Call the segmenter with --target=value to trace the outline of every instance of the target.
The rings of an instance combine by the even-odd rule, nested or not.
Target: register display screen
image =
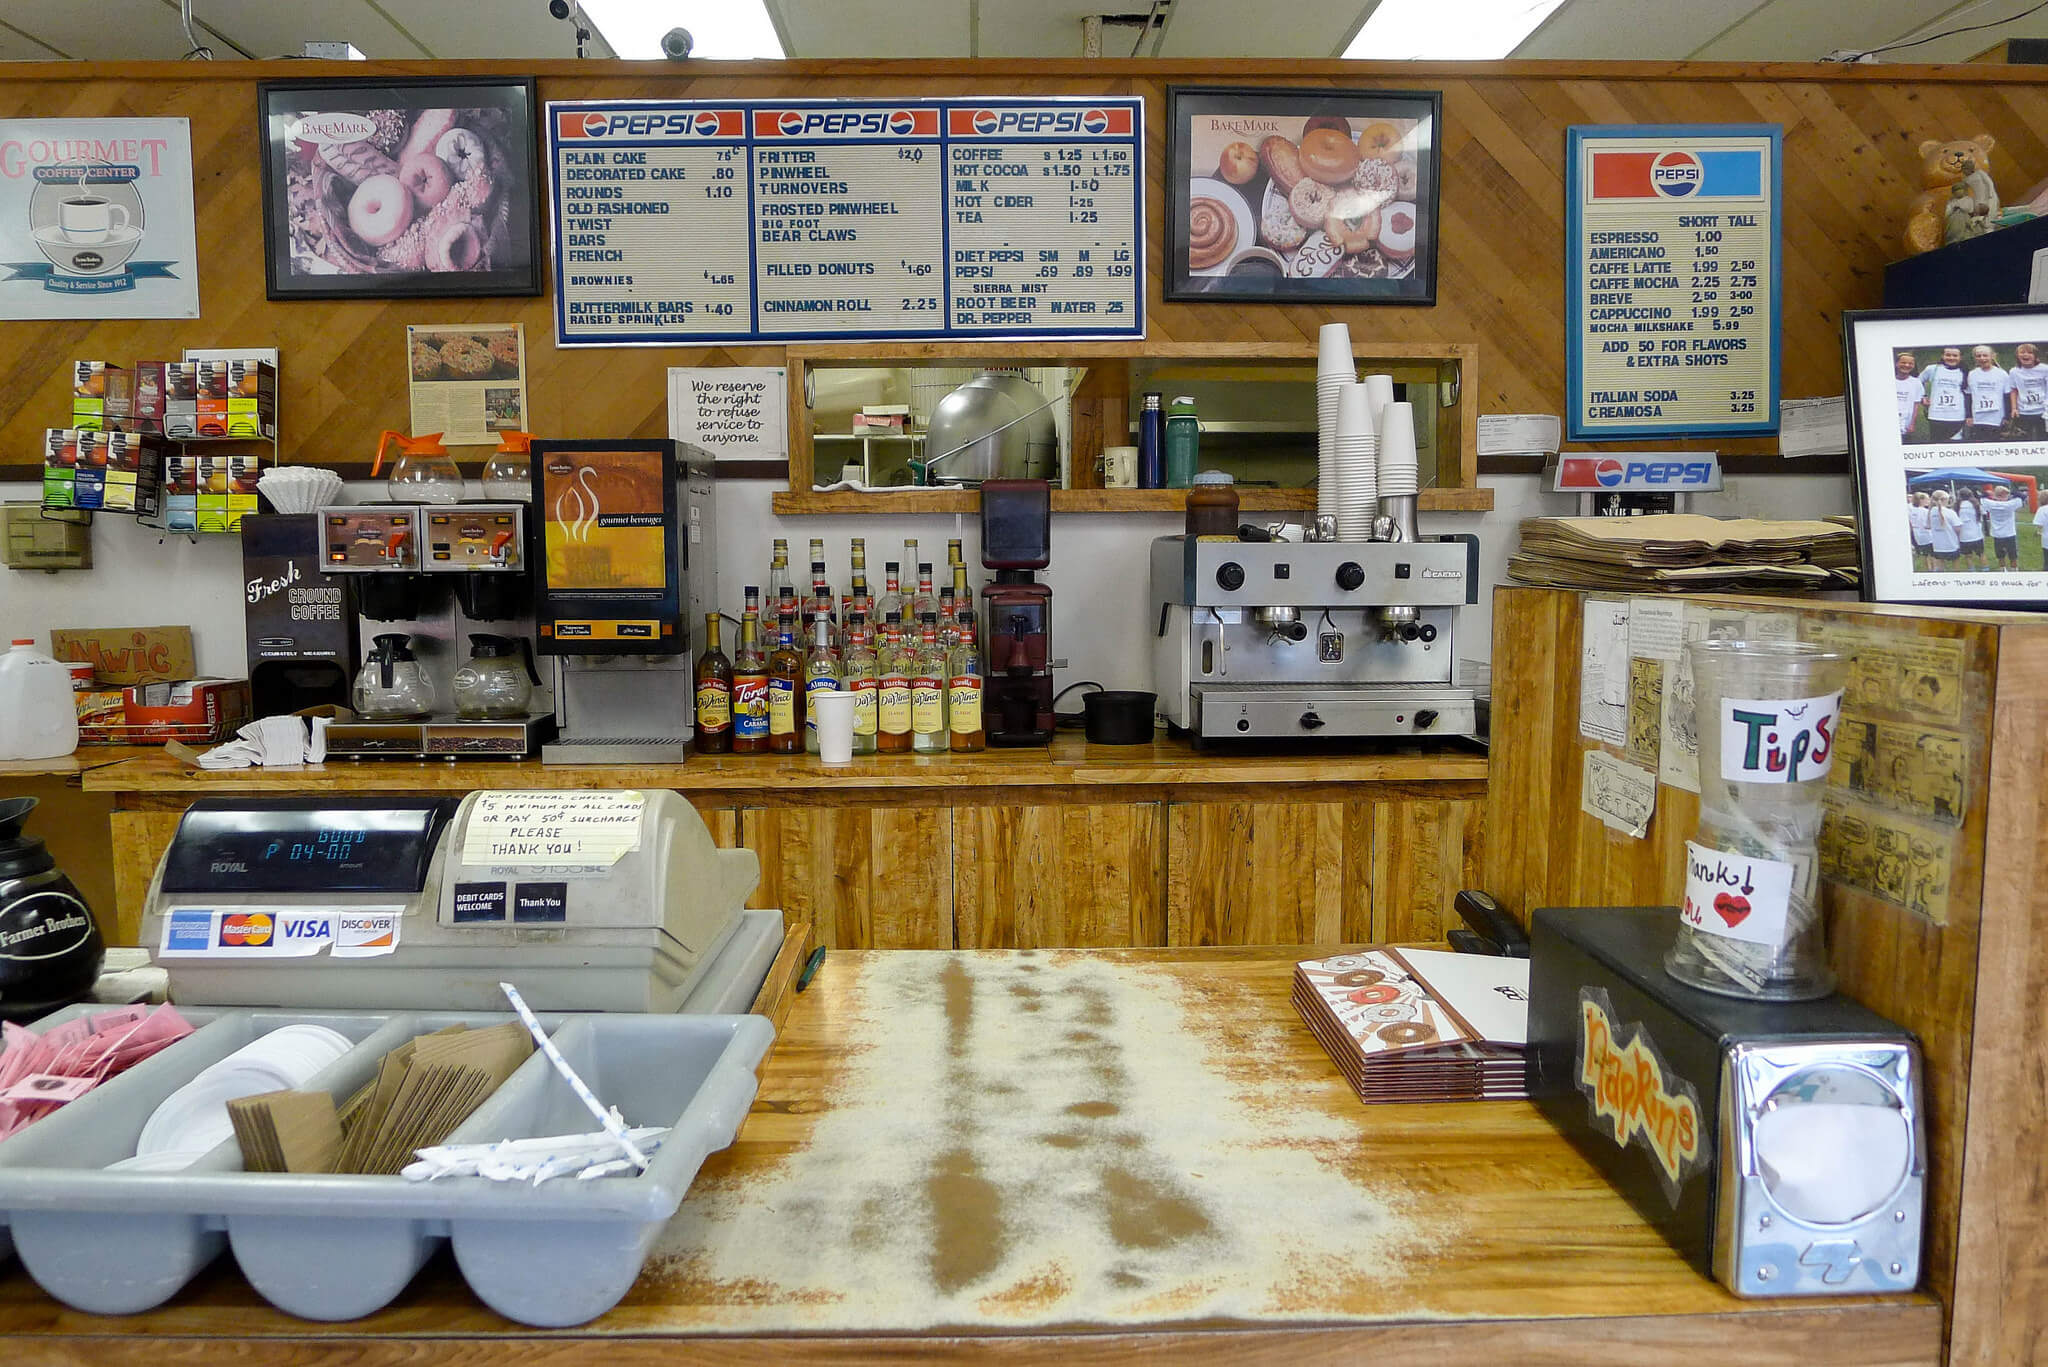
[[[427,799],[287,799],[283,800],[205,801],[194,805],[183,818],[168,855],[161,889],[174,893],[417,892],[423,889],[435,842],[453,810],[453,802]]]

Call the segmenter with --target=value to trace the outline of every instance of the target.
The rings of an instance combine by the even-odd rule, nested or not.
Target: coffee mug
[[[1104,448],[1104,486],[1108,488],[1137,488],[1137,448],[1133,446],[1112,446]]]
[[[115,229],[129,227],[130,217],[126,207],[99,198],[84,197],[64,200],[60,206],[60,222],[63,234],[68,241],[79,243],[102,243]]]

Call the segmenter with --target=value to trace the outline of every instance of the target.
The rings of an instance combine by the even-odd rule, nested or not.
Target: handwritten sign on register
[[[669,372],[670,437],[680,442],[697,446],[721,461],[779,461],[787,459],[786,370],[782,367],[709,367],[705,368],[672,368]]]
[[[517,791],[479,794],[464,833],[462,863],[476,865],[504,865],[608,867],[626,853],[640,848],[645,800],[640,792],[578,792]]]

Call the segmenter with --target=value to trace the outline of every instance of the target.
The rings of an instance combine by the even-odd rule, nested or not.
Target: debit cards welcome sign
[[[1568,424],[1572,441],[1683,436],[1772,434],[1779,425],[1781,130],[1773,125],[1719,126],[1574,127],[1570,130],[1567,162]]]

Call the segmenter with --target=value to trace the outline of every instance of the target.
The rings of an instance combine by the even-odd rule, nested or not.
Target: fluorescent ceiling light
[[[1403,60],[1495,60],[1507,57],[1564,0],[1459,0],[1453,5],[1439,0],[1381,0],[1344,53],[1346,59]]]
[[[765,0],[581,0],[582,8],[622,59],[662,59],[661,36],[678,26],[688,30],[693,40],[692,57],[710,59],[782,59],[785,55],[766,10]]]

